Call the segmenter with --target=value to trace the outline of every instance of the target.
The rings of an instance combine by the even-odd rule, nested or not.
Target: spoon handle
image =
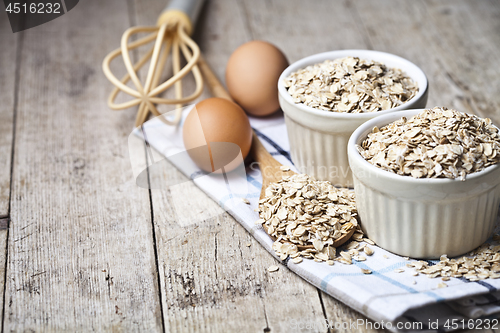
[[[253,132],[252,144],[252,148],[251,152],[252,156],[256,162],[258,162],[262,172],[263,168],[269,167],[278,168],[282,166],[282,164],[272,157],[270,153],[266,149],[258,138],[255,132]]]
[[[201,54],[200,53],[200,57],[198,61],[198,66],[203,75],[207,85],[211,92],[213,97],[223,98],[235,102],[231,97],[228,92],[211,69]]]

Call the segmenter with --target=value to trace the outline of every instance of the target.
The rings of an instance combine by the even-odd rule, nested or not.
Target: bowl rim
[[[428,89],[428,80],[426,75],[421,68],[408,60],[397,55],[381,51],[357,49],[347,49],[345,50],[337,50],[324,52],[311,55],[303,58],[289,65],[281,74],[278,80],[278,90],[280,97],[300,110],[306,113],[329,118],[364,119],[369,119],[373,118],[373,114],[382,115],[397,111],[406,110],[418,101],[422,97],[424,96]],[[423,76],[422,88],[421,90],[419,81],[419,91],[411,100],[401,105],[391,109],[374,112],[358,113],[334,112],[327,111],[314,108],[301,103],[295,103],[282,82],[290,73],[299,69],[304,68],[312,64],[322,62],[329,59],[332,60],[349,55],[339,55],[353,53],[352,56],[366,58],[357,54],[363,53],[376,54],[385,57],[394,59],[405,63],[405,68],[399,68],[407,73],[406,68],[412,67]]]
[[[436,185],[440,184],[465,183],[469,180],[471,181],[476,180],[500,169],[500,163],[492,165],[478,172],[467,174],[465,181],[460,180],[460,178],[415,178],[408,176],[398,175],[382,169],[370,163],[362,157],[356,148],[356,144],[362,134],[375,126],[380,127],[386,125],[396,120],[387,120],[396,117],[401,118],[403,117],[410,118],[422,112],[427,109],[412,109],[400,111],[396,114],[394,113],[376,117],[362,124],[354,131],[350,137],[347,145],[348,157],[354,159],[364,169],[376,174],[376,176],[381,178],[385,177],[391,180],[402,182],[406,182],[417,185],[430,184]],[[468,113],[462,112],[460,112],[466,114]]]

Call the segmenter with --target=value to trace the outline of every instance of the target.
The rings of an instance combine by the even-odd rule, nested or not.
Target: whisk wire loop
[[[128,29],[123,35],[120,48],[113,51],[103,60],[103,70],[105,75],[115,86],[108,100],[109,107],[115,110],[119,110],[139,105],[135,126],[139,126],[146,121],[149,112],[156,116],[162,116],[155,104],[176,104],[177,110],[173,120],[169,120],[164,117],[159,118],[167,124],[174,125],[178,124],[181,118],[181,110],[182,104],[190,102],[199,97],[203,90],[203,80],[197,63],[200,58],[200,51],[198,46],[188,35],[184,26],[181,21],[168,21],[163,23],[158,27],[138,27]],[[119,81],[110,70],[110,62],[121,54],[128,73]],[[130,51],[153,41],[155,40],[154,46],[134,65],[131,60]],[[187,97],[183,97],[182,84],[181,80],[190,72],[194,73],[195,91]],[[170,51],[172,52],[172,64],[173,76],[165,82],[158,84]],[[139,79],[137,73],[149,60],[150,63],[144,87]],[[134,97],[132,100],[117,104],[115,100],[120,90]],[[175,99],[162,98],[157,96],[162,93],[175,84]],[[145,32],[153,32],[148,35],[133,42],[128,43],[132,35]],[[181,53],[186,60],[186,64],[181,68]],[[131,80],[136,90],[126,84]]]

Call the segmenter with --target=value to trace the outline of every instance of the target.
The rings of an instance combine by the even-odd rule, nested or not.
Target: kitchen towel
[[[384,327],[392,331],[411,331],[417,329],[428,331],[446,331],[461,328],[478,328],[480,324],[494,328],[500,325],[492,314],[500,311],[500,279],[490,279],[474,282],[470,282],[464,278],[451,278],[446,288],[437,288],[441,278],[433,279],[421,274],[417,276],[410,275],[414,270],[405,266],[411,261],[372,245],[375,253],[362,262],[353,261],[353,265],[347,265],[337,262],[332,266],[306,259],[297,265],[287,259],[281,263],[308,282],[370,318],[379,324],[384,323]],[[190,160],[185,151],[182,140],[182,124],[176,127],[167,125],[158,118],[154,118],[135,130],[131,136],[146,142],[150,156],[153,148],[173,164],[211,198],[227,211],[272,255],[279,261],[271,247],[273,242],[260,225],[255,224],[259,214],[253,210],[257,207],[261,188],[261,177],[259,169],[254,163],[232,173],[222,174],[203,172]],[[250,118],[251,125],[261,141],[268,150],[280,163],[293,167],[290,155],[286,128],[282,113],[269,118]],[[155,171],[153,163],[158,164],[158,156],[154,162],[148,156],[148,162],[131,159],[139,185],[142,170],[143,184],[146,165],[149,165],[150,174]],[[370,269],[372,274],[363,274],[360,269]],[[183,110],[183,120],[191,108],[188,107]],[[149,186],[156,186],[151,175]],[[403,273],[394,272],[400,268],[404,269]],[[144,144],[141,153],[144,155]]]

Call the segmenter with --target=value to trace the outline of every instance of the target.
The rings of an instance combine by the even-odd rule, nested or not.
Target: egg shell
[[[237,48],[229,58],[226,68],[226,84],[231,97],[248,113],[255,116],[265,116],[273,113],[279,109],[278,92],[277,85],[280,74],[288,67],[288,62],[284,54],[274,45],[264,41],[252,41],[244,44]]]
[[[247,116],[241,107],[231,101],[220,98],[209,98],[195,105],[186,118],[183,125],[183,139],[185,147],[189,155],[200,168],[208,172],[213,172],[224,167],[224,171],[228,172],[234,169],[242,163],[250,151],[252,139],[252,130]]]

